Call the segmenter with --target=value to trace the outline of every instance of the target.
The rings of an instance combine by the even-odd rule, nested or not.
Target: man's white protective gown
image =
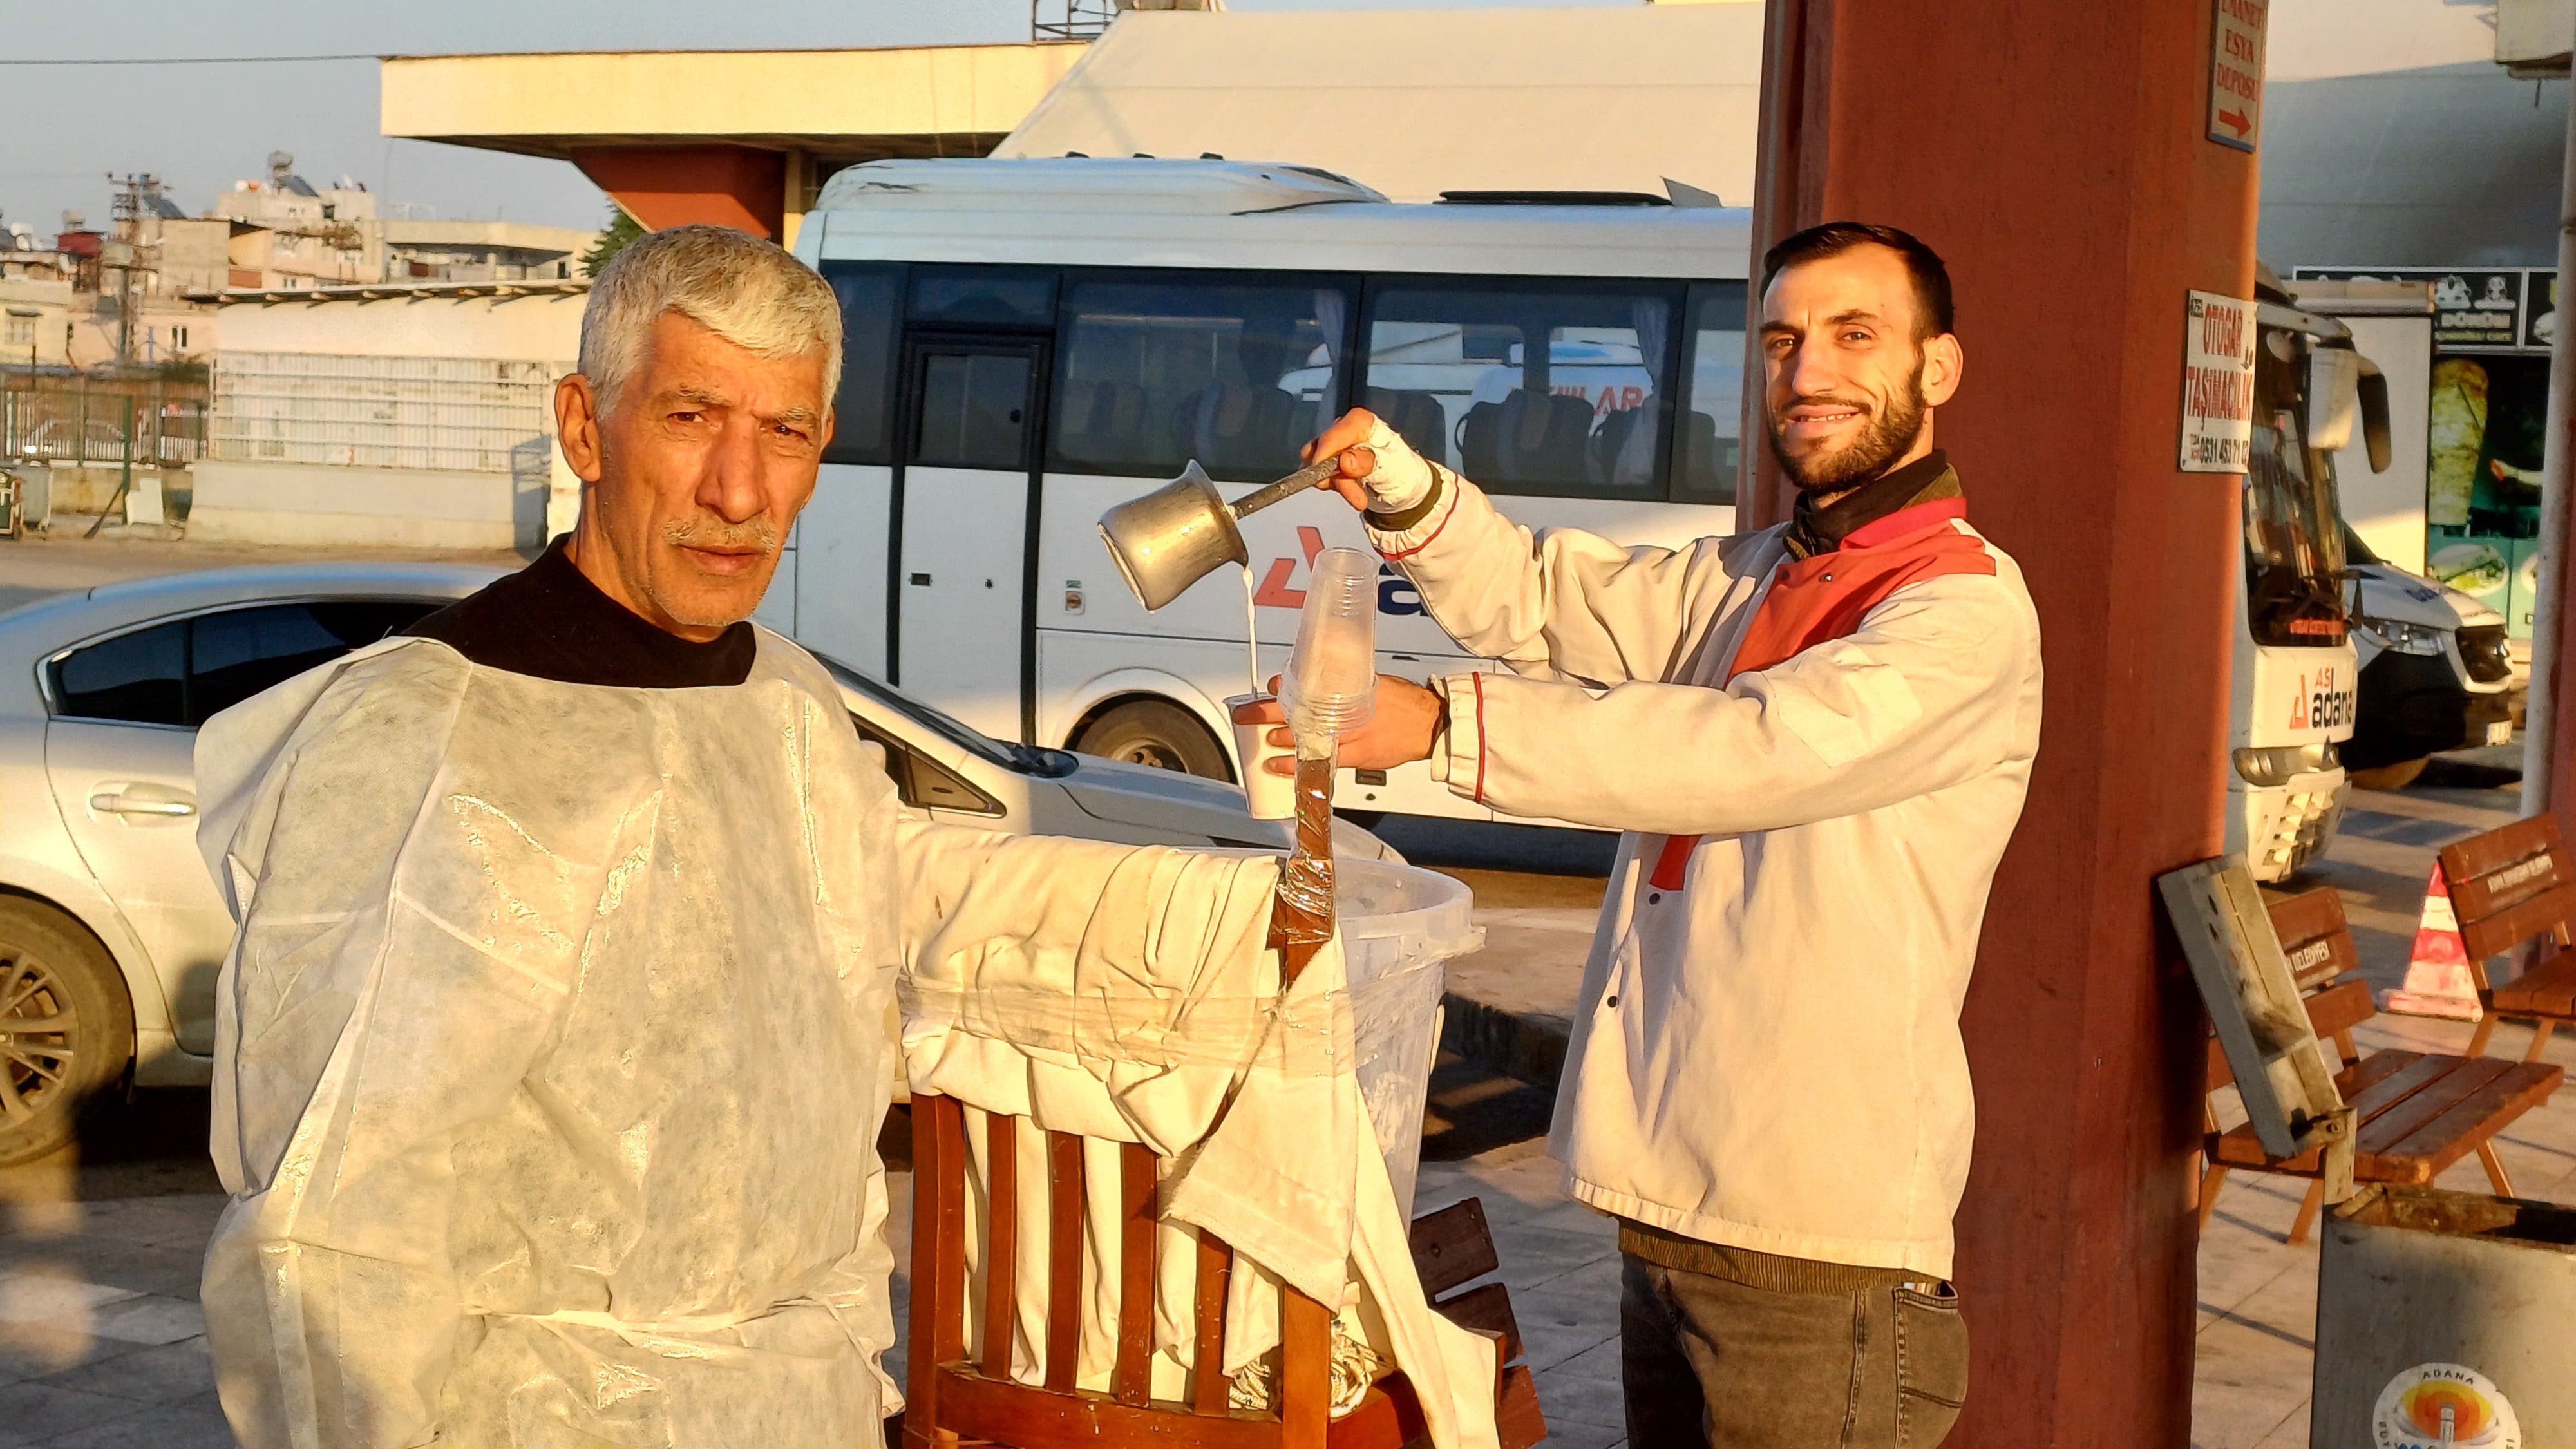
[[[1091,867],[1135,848],[1017,837],[930,823],[902,809],[819,665],[765,631],[746,682],[723,687],[628,688],[566,683],[476,665],[443,643],[411,638],[360,652],[216,717],[201,734],[197,773],[210,807],[200,838],[243,926],[222,978],[213,1147],[231,1201],[210,1245],[203,1296],[220,1387],[234,1430],[251,1445],[869,1445],[899,1400],[876,1364],[891,1340],[884,1175],[873,1145],[891,1092],[893,983],[904,949],[897,857],[931,837],[942,868],[968,873],[1031,855]],[[1128,928],[1150,931],[1169,896],[1148,890]],[[1236,932],[1226,950],[1257,951],[1257,933]],[[973,949],[951,926],[941,949]],[[1026,930],[1005,911],[991,930]]]
[[[562,683],[475,666],[441,643],[403,640],[306,675],[208,723],[197,756],[211,811],[201,839],[243,925],[223,975],[212,1141],[230,1203],[210,1247],[203,1298],[223,1396],[237,1433],[252,1445],[795,1444],[826,1426],[872,1426],[896,1401],[874,1363],[891,1340],[884,1176],[873,1143],[891,1091],[886,1026],[895,961],[894,797],[812,661],[766,636],[748,682],[726,688],[630,689]]]

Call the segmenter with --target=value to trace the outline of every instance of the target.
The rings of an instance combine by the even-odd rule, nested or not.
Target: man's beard
[[[1796,396],[1767,417],[1767,435],[1772,454],[1795,484],[1805,491],[1824,492],[1848,488],[1882,474],[1920,438],[1928,408],[1922,386],[1923,372],[1919,365],[1886,412],[1873,412],[1865,400],[1831,393]],[[1811,403],[1827,403],[1854,408],[1870,416],[1860,435],[1838,450],[1793,459],[1785,450],[1783,436],[1788,408]]]

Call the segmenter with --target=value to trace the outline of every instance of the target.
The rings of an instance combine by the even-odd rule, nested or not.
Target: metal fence
[[[507,473],[521,471],[528,448],[552,435],[552,386],[574,364],[533,361],[222,352],[215,365],[210,455],[219,460]]]
[[[13,462],[117,464],[129,458],[139,467],[185,468],[202,455],[206,443],[207,403],[202,386],[99,383],[82,378],[19,378],[0,392],[0,455]]]

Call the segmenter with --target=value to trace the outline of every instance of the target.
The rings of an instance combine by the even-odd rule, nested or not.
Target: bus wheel
[[[2351,771],[2348,779],[2357,788],[2384,791],[2402,790],[2415,781],[2424,771],[2429,762],[2426,758]]]
[[[1168,702],[1147,699],[1128,702],[1101,713],[1082,730],[1071,746],[1077,752],[1224,781],[1233,779],[1229,763],[1219,743],[1192,714]]]

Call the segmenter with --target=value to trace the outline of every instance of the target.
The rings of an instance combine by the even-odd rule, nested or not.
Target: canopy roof
[[[1345,175],[1396,200],[1434,200],[1443,190],[1628,191],[1664,195],[1668,177],[1741,206],[1752,201],[1764,7],[1756,2],[1571,9],[1260,12],[1126,12],[995,149],[996,157],[1131,156],[1284,159]]]

